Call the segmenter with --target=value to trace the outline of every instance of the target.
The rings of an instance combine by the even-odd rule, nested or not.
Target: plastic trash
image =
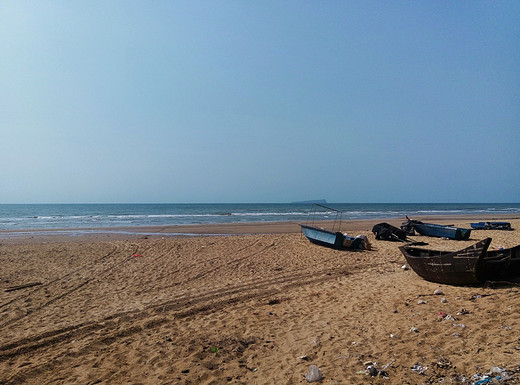
[[[490,383],[495,379],[497,380],[501,380],[501,377],[499,376],[497,377],[488,377],[475,382],[474,385],[482,385]]]
[[[448,314],[442,311],[439,311],[438,313],[438,317],[444,319],[447,315],[448,317]]]
[[[379,371],[378,370],[374,365],[371,365],[367,367],[367,372],[370,376],[374,377],[378,375]]]
[[[428,369],[428,367],[424,367],[418,364],[415,364],[412,368],[412,370],[417,372],[418,373],[422,375],[426,374],[425,373]]]
[[[490,371],[490,375],[496,375],[494,376],[502,375],[504,372],[506,370],[499,367],[495,366],[496,367],[492,367]]]
[[[315,365],[311,365],[308,372],[305,374],[305,378],[309,383],[319,381],[324,378],[323,377],[321,372],[319,368]]]
[[[373,377],[380,377],[387,378],[389,377],[389,373],[384,370],[381,370],[377,368],[375,363],[370,363],[367,367],[365,371],[361,371],[357,373],[362,374],[364,374],[369,375]],[[389,364],[385,365],[384,369],[392,363],[391,361]]]
[[[475,374],[472,379],[474,380],[473,385],[495,384],[510,380],[511,378],[505,369],[496,366],[492,367],[489,373],[483,375],[481,374]]]

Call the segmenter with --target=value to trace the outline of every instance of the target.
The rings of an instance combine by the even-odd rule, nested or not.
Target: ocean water
[[[182,225],[187,224],[238,223],[251,222],[306,222],[311,215],[316,220],[335,219],[336,213],[332,210],[307,204],[286,203],[270,204],[255,204],[246,204],[0,204],[0,230],[80,229],[99,228]],[[520,203],[502,204],[389,204],[382,203],[370,204],[327,203],[326,206],[340,210],[342,219],[400,218],[429,215],[500,214],[520,214]]]

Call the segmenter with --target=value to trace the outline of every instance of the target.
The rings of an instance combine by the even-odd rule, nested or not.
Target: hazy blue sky
[[[0,203],[277,202],[324,198],[331,202],[520,202],[520,1],[512,1],[24,1],[1,1],[0,7]]]

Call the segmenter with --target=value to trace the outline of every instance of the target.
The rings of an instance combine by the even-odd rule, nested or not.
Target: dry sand
[[[342,229],[354,235],[367,234],[374,249],[365,251],[338,251],[314,245],[302,236],[296,223],[148,229],[153,235],[120,233],[86,235],[79,237],[50,235],[44,231],[30,236],[0,237],[0,384],[302,384],[311,364],[318,365],[323,375],[322,384],[386,384],[475,383],[474,374],[489,372],[492,367],[506,368],[511,379],[499,383],[520,383],[520,288],[514,284],[473,287],[460,287],[430,283],[401,267],[406,263],[395,242],[376,241],[370,231],[375,221],[344,222]],[[472,231],[471,241],[456,241],[415,236],[430,246],[455,251],[490,235],[493,239],[490,249],[520,245],[520,218],[508,218],[516,231]],[[454,217],[434,221],[468,227],[472,218]],[[372,377],[365,372],[370,362],[388,374],[388,378]],[[181,237],[167,236],[174,232],[238,235]],[[37,281],[42,284],[8,292],[4,289]],[[453,320],[439,318],[439,312],[454,316]],[[399,226],[402,220],[384,220]],[[443,295],[432,295],[439,288]]]

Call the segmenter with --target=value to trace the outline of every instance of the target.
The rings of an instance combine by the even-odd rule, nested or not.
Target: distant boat
[[[470,224],[473,229],[486,230],[513,230],[510,223],[508,222],[480,222],[476,223],[470,223]]]
[[[468,240],[471,233],[471,229],[460,228],[450,225],[440,225],[436,224],[424,223],[420,221],[415,220],[411,220],[407,217],[408,221],[403,223],[401,227],[402,229],[411,227],[420,234],[423,235],[433,237],[440,237],[457,240]]]
[[[487,238],[467,248],[455,252],[445,251],[438,251],[409,246],[403,246],[399,247],[407,262],[416,273],[423,278],[429,281],[443,284],[462,285],[472,285],[481,283],[485,278],[483,271],[484,265],[482,261],[486,256],[486,252],[491,242],[491,238]]]
[[[309,241],[315,244],[336,249],[356,249],[360,248],[362,242],[362,238],[351,237],[339,231],[335,232],[318,227],[300,224],[303,233]]]

